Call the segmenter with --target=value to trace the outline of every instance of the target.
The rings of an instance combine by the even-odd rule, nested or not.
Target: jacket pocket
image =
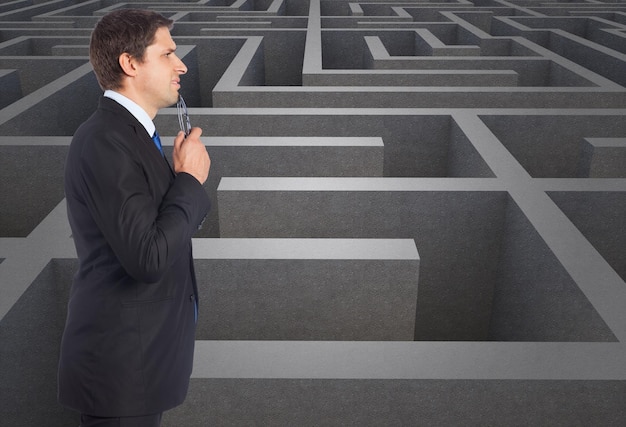
[[[124,301],[121,303],[124,308],[138,307],[153,304],[174,300],[175,296],[170,296],[166,297],[156,298],[144,300],[134,300]]]

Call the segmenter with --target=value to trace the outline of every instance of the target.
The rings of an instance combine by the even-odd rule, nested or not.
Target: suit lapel
[[[171,177],[175,177],[175,173],[172,167],[166,157],[162,156],[151,137],[148,134],[142,124],[124,107],[114,100],[103,96],[100,100],[100,108],[111,111],[120,116],[120,121],[128,126],[132,127],[137,138],[144,145],[145,150],[141,150],[146,157],[156,162],[160,163],[163,167],[163,172],[167,174],[168,170]]]

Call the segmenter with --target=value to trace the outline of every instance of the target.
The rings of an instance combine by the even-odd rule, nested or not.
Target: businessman
[[[201,129],[193,128],[187,137],[182,131],[175,138],[171,164],[163,155],[153,120],[159,109],[177,103],[181,77],[188,69],[175,54],[176,46],[169,31],[174,22],[152,11],[122,9],[103,16],[91,33],[90,60],[101,88],[105,91],[95,112],[76,131],[70,146],[65,169],[65,189],[69,221],[78,257],[78,270],[73,279],[61,347],[58,378],[59,403],[81,413],[81,426],[151,427],[160,425],[162,413],[182,403],[187,392],[192,366],[198,305],[198,295],[192,255],[191,239],[209,210],[210,202],[202,186],[209,175],[210,158],[200,139]]]

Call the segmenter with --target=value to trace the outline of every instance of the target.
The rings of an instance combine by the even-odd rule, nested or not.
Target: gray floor
[[[62,178],[64,159],[73,131],[94,110],[100,91],[88,63],[89,34],[99,15],[130,3],[158,10],[176,21],[172,33],[189,71],[182,82],[193,125],[200,126],[213,163],[206,187],[215,207],[193,242],[202,301],[192,382],[186,403],[166,414],[163,426],[475,425],[618,426],[626,424],[626,197],[626,0],[563,2],[480,0],[442,2],[371,0],[223,0],[191,2],[47,1],[15,0],[0,5],[0,426],[74,426],[78,416],[56,404],[56,366],[67,297],[76,259],[66,217]],[[175,108],[161,110],[155,121],[169,156],[178,124]]]

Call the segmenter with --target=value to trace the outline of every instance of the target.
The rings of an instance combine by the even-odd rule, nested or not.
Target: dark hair
[[[154,42],[156,31],[162,27],[172,28],[173,21],[153,11],[134,9],[120,9],[104,15],[96,25],[91,35],[90,48],[90,60],[99,83],[102,89],[120,89],[123,71],[119,63],[119,56],[126,53],[142,62],[146,48]]]

